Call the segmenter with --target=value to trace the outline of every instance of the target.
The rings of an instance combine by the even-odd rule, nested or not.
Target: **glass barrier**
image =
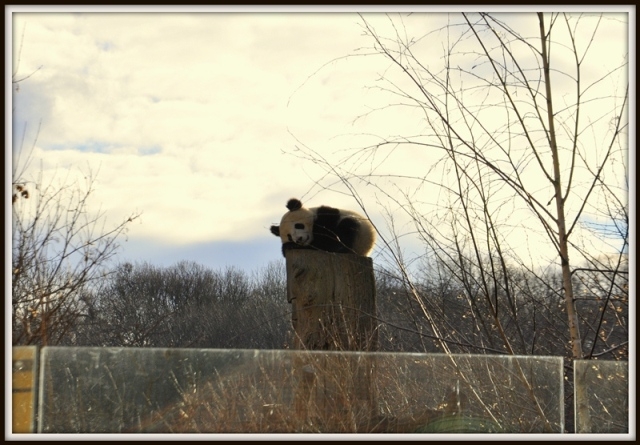
[[[578,360],[574,362],[575,420],[577,433],[628,433],[629,405],[629,399],[628,362],[588,360]]]
[[[124,433],[143,432],[166,433],[315,433],[391,433],[502,432],[506,433],[563,432],[563,362],[561,357],[512,357],[506,356],[302,351],[124,348],[92,348],[46,347],[42,352],[38,432],[46,433]]]

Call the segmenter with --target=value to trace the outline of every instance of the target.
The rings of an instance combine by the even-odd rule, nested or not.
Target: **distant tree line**
[[[519,268],[509,268],[507,276],[500,276],[488,287],[492,289],[488,296],[483,295],[485,287],[480,279],[464,281],[451,274],[447,276],[441,263],[436,265],[409,286],[399,276],[379,270],[377,274],[378,300],[380,323],[380,341],[382,350],[416,352],[449,352],[454,353],[570,356],[564,301],[557,291],[562,288],[562,277],[560,271],[541,274]],[[628,274],[622,273],[614,282],[615,291],[601,284],[611,282],[598,271],[583,271],[580,277],[576,277],[577,303],[580,309],[580,328],[585,340],[585,349],[590,351],[589,357],[613,360],[628,359]]]
[[[99,283],[82,295],[83,309],[56,345],[97,346],[283,349],[291,344],[291,306],[286,299],[286,274],[283,262],[275,261],[252,274],[231,267],[216,271],[190,261],[183,261],[167,268],[146,263],[122,263]],[[398,276],[378,267],[376,274],[380,349],[384,351],[411,352],[443,352],[442,343],[453,353],[508,354],[503,335],[517,355],[569,355],[564,304],[555,291],[562,281],[559,273],[542,276],[516,269],[510,270],[511,296],[500,290],[495,293],[494,305],[509,307],[500,313],[500,324],[494,321],[490,305],[478,295],[480,291],[434,269],[415,282],[415,289],[408,289]],[[618,281],[616,293],[599,286],[596,272],[584,272],[585,278],[576,281],[582,318],[581,329],[594,357],[618,360],[628,358],[628,284],[624,274]]]
[[[235,268],[214,271],[193,262],[184,261],[169,267],[160,267],[145,263],[137,264],[123,263],[94,291],[86,312],[73,335],[67,336],[66,343],[80,345],[103,346],[278,349],[285,347],[290,324],[290,313],[285,294],[285,277],[282,265],[273,263],[250,275]]]

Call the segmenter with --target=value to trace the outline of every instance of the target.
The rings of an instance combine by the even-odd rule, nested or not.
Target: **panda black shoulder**
[[[315,215],[315,223],[324,227],[335,227],[339,222],[342,216],[340,209],[327,206],[322,206],[311,209]]]

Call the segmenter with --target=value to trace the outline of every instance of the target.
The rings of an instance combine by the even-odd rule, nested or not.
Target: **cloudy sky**
[[[140,211],[141,217],[131,224],[117,259],[124,261],[145,261],[161,266],[188,259],[213,268],[233,266],[249,271],[281,258],[279,242],[267,229],[283,215],[287,198],[296,196],[309,205],[330,204],[358,208],[354,200],[324,188],[324,170],[300,155],[295,146],[305,146],[326,156],[351,146],[354,137],[382,131],[392,134],[411,134],[415,132],[400,113],[395,120],[357,119],[383,103],[371,87],[388,66],[380,57],[369,55],[372,42],[363,32],[361,18],[354,12],[293,13],[273,12],[198,12],[163,13],[89,9],[31,11],[14,10],[11,22],[14,79],[26,77],[12,93],[13,148],[34,146],[31,174],[42,168],[45,178],[70,170],[96,173],[95,193],[90,200],[90,211],[105,211],[108,224],[115,224]],[[442,26],[446,13],[404,16],[407,31]],[[621,26],[613,37],[616,58],[626,50],[626,27]],[[365,16],[382,31],[393,31],[385,15],[372,13]],[[373,220],[384,230],[382,210],[375,208],[376,199],[365,194]],[[407,169],[431,163],[429,156],[416,157],[403,158]]]

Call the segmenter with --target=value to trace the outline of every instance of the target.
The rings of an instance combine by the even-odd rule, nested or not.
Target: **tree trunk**
[[[377,347],[376,296],[375,282],[371,258],[348,254],[339,254],[300,249],[288,251],[286,255],[288,300],[292,305],[292,321],[294,329],[293,348],[311,351],[375,351]],[[375,369],[373,357],[351,354],[302,354],[294,359],[294,394],[297,413],[311,425],[323,425],[324,432],[360,432],[362,428],[367,428],[376,413],[376,396],[373,384]]]
[[[292,321],[295,333],[294,349],[319,350],[375,351],[377,347],[376,300],[375,282],[371,258],[355,255],[330,253],[303,249],[288,251],[286,256],[287,268],[287,290],[288,300],[292,305]]]
[[[548,120],[548,136],[552,158],[554,175],[553,182],[557,216],[556,222],[558,231],[558,247],[562,271],[564,295],[566,305],[572,354],[574,359],[582,359],[582,346],[572,284],[571,279],[571,271],[568,252],[568,235],[566,230],[564,200],[562,189],[559,153],[557,146],[551,87],[549,56],[547,52],[547,38],[544,26],[543,13],[538,13],[539,19],[542,50],[543,71],[545,79]]]
[[[567,313],[571,350],[573,361],[583,358],[582,344],[571,278],[571,268],[569,259],[568,240],[565,217],[565,199],[562,192],[562,187],[559,152],[557,146],[550,77],[551,71],[547,46],[548,39],[545,31],[543,14],[538,12],[542,50],[543,71],[545,80],[548,123],[548,135],[551,151],[554,175],[553,182],[557,216],[556,223],[558,231],[558,247],[561,264],[565,305]],[[574,380],[574,406],[583,425],[575,425],[576,429],[581,428],[586,431],[590,431],[590,413],[586,395],[586,388],[582,385],[576,385]]]

